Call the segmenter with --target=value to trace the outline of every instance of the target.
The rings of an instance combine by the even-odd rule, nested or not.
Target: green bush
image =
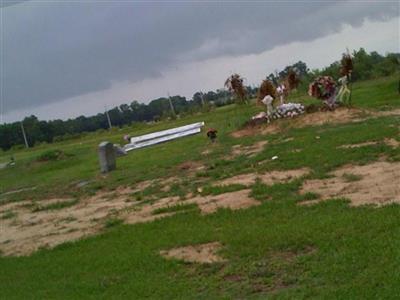
[[[59,150],[60,149],[56,149],[54,150],[49,150],[42,153],[37,157],[37,161],[54,161],[62,159],[65,156],[63,151]]]

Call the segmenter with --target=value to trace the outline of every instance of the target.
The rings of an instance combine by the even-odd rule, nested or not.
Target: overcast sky
[[[247,84],[257,85],[267,74],[302,59],[311,67],[322,67],[338,59],[346,48],[355,49],[363,46],[369,51],[375,50],[383,54],[387,52],[400,52],[399,19],[400,5],[398,1],[313,1],[226,2],[209,1],[205,2],[163,1],[1,1],[1,108],[2,122],[12,122],[34,113],[41,119],[64,118],[95,114],[104,110],[104,106],[111,107],[136,100],[143,102],[169,94],[180,94],[189,98],[198,90],[206,91],[221,88],[225,80],[232,72],[238,72],[245,77]]]

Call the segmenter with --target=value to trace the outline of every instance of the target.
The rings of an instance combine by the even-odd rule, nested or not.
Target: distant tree
[[[301,61],[298,61],[298,62],[292,65],[291,68],[297,73],[300,78],[307,75],[309,71],[309,67],[308,69],[307,64]]]
[[[193,95],[192,100],[194,104],[195,105],[202,106],[202,101],[203,93],[201,92],[197,92]]]
[[[289,69],[287,75],[285,82],[286,82],[286,87],[288,90],[289,91],[296,90],[298,87],[300,83],[300,80],[299,75],[295,69],[291,68],[293,69]]]
[[[261,102],[265,96],[270,95],[271,97],[276,98],[276,89],[272,81],[268,80],[263,80],[258,91],[257,102],[258,106],[259,104],[260,106]]]
[[[80,116],[74,119],[62,120],[41,121],[35,116],[26,117],[23,122],[30,145],[75,137],[81,133],[109,128],[105,113],[99,113],[90,117]],[[190,101],[180,95],[172,96],[171,100],[178,114],[189,113],[194,113],[202,109],[202,97],[207,102],[213,102],[217,107],[234,102],[231,93],[236,94],[236,100],[240,102],[246,101],[246,96],[255,94],[256,89],[244,86],[243,79],[237,74],[233,74],[225,83],[228,90],[222,89],[205,93],[196,92]],[[370,79],[399,73],[400,53],[390,53],[383,56],[376,52],[367,53],[364,48],[352,52],[354,67],[352,74],[352,81]],[[135,100],[129,104],[125,103],[108,111],[114,126],[123,126],[129,123],[156,120],[162,117],[167,117],[171,114],[168,99],[164,97],[152,100],[148,105]],[[310,70],[304,62],[300,61],[286,67],[281,72],[275,71],[266,77],[274,85],[286,78],[291,70],[294,70],[301,80],[299,88],[304,91],[308,88],[308,83],[312,81],[316,76],[323,75],[331,76],[337,80],[340,75],[341,62],[337,61],[322,69]],[[20,122],[0,125],[0,148],[6,150],[24,143],[21,130]]]

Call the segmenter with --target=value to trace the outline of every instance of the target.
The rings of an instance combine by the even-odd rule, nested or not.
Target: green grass
[[[30,187],[36,187],[35,191],[13,194],[12,199],[24,199],[28,196],[34,198],[51,197],[62,193],[73,197],[77,194],[91,193],[97,186],[111,188],[122,184],[136,182],[147,179],[169,176],[173,167],[185,161],[202,159],[201,152],[207,148],[215,148],[216,154],[207,157],[207,163],[212,164],[224,163],[223,159],[217,159],[219,154],[226,154],[228,149],[235,143],[253,143],[258,137],[244,138],[240,140],[234,139],[226,134],[242,125],[256,112],[261,110],[253,105],[247,106],[238,106],[233,105],[220,108],[211,113],[185,117],[179,120],[147,125],[136,125],[99,133],[86,134],[80,139],[45,145],[26,150],[0,152],[0,162],[6,162],[12,154],[16,160],[16,165],[0,171],[1,184],[0,193]],[[99,171],[97,155],[97,146],[101,141],[108,140],[115,143],[123,144],[123,135],[127,133],[138,135],[197,121],[205,121],[207,127],[217,128],[219,132],[218,145],[210,145],[205,135],[199,135],[155,146],[150,148],[138,150],[118,159],[118,169],[106,178],[98,179]],[[354,85],[353,102],[354,106],[372,109],[386,109],[400,106],[396,89],[397,77],[390,77],[372,81],[361,82]],[[47,153],[56,153],[60,150],[69,154],[61,159],[43,163],[37,163],[36,158]],[[290,101],[315,102],[312,98],[303,95],[290,98]],[[78,188],[75,184],[84,180],[94,180],[83,188]],[[4,200],[0,194],[0,202]],[[147,170],[141,173],[137,170]],[[175,172],[177,176],[181,172]]]
[[[160,208],[157,209],[153,211],[154,216],[155,215],[159,214],[170,213],[183,212],[191,210],[197,210],[198,208],[199,207],[195,204],[194,203],[190,204],[179,204],[171,206]]]
[[[69,207],[76,205],[79,201],[78,199],[71,199],[73,200],[59,201],[45,205],[40,205],[42,204],[38,203],[33,204],[33,206],[32,211],[35,212],[49,210],[57,210]]]
[[[362,176],[354,174],[348,173],[344,173],[342,177],[346,180],[344,181],[351,182],[358,181],[362,179]]]
[[[304,299],[396,299],[400,294],[400,240],[400,208],[397,204],[380,207],[349,207],[346,199],[325,201],[313,206],[298,206],[297,202],[318,199],[318,195],[311,192],[300,196],[298,192],[304,179],[328,177],[331,171],[345,164],[363,165],[385,157],[386,161],[400,162],[400,149],[387,146],[382,141],[386,138],[399,139],[400,120],[398,116],[373,118],[346,124],[290,128],[279,134],[258,135],[234,139],[229,133],[237,129],[259,109],[252,105],[238,107],[233,105],[205,114],[187,117],[174,121],[86,135],[84,139],[63,142],[13,153],[16,159],[15,167],[0,171],[0,190],[4,192],[26,187],[37,186],[36,190],[0,196],[1,203],[27,199],[40,199],[60,195],[77,198],[92,194],[101,189],[112,190],[119,185],[132,185],[143,180],[176,176],[182,180],[174,184],[169,191],[163,191],[158,183],[131,197],[152,201],[163,196],[183,196],[190,192],[211,195],[242,189],[242,186],[213,187],[214,181],[243,173],[293,169],[305,167],[310,168],[311,174],[287,183],[268,185],[258,182],[251,186],[251,194],[262,205],[243,210],[233,211],[222,208],[212,215],[203,215],[196,209],[182,205],[168,207],[157,213],[184,211],[171,217],[144,224],[124,225],[115,215],[106,220],[104,227],[113,229],[82,240],[63,244],[51,250],[43,249],[27,257],[0,257],[0,290],[3,299],[88,299],[130,298],[137,299]],[[135,151],[118,159],[117,170],[104,177],[100,176],[96,153],[97,144],[104,139],[120,143],[124,133],[139,134],[204,120],[208,126],[219,130],[218,143],[210,144],[204,135],[198,135]],[[400,107],[396,76],[354,84],[353,106],[376,110]],[[166,260],[158,254],[161,250],[219,240],[223,246],[220,253],[227,261],[210,265],[190,264],[177,260]],[[226,155],[234,144],[250,145],[261,140],[269,141],[263,151],[251,157],[241,156],[227,160]],[[44,163],[34,163],[40,153],[57,149],[74,155]],[[206,168],[191,178],[176,166],[188,160],[201,162]],[[337,148],[342,145],[361,143],[372,140],[378,144],[357,148]],[[76,184],[82,180],[91,180],[89,184],[79,189]],[[291,99],[312,102],[310,98],[305,95]],[[354,174],[346,174],[345,180],[359,180]],[[1,153],[0,160],[7,160],[11,153]],[[200,153],[207,149],[212,151],[207,156]],[[280,157],[276,160],[270,160],[275,155]],[[303,149],[299,153],[292,149]]]
[[[298,200],[299,202],[304,201],[316,200],[320,198],[321,197],[317,194],[312,192],[308,192],[302,195],[299,195],[299,200]]]
[[[63,158],[64,154],[64,152],[58,149],[53,149],[55,150],[48,150],[42,153],[37,157],[37,161],[43,161],[41,162],[48,161],[53,161],[58,160]]]
[[[232,185],[228,185],[218,186],[219,185],[214,186],[210,185],[206,186],[200,190],[200,194],[204,196],[209,195],[217,195],[225,193],[232,192],[244,189],[247,187],[245,185],[237,184],[230,184]]]
[[[104,228],[109,228],[114,227],[123,223],[123,220],[115,217],[111,217],[107,219],[104,225],[106,227]]]
[[[11,210],[5,210],[7,211],[3,212],[0,218],[0,219],[7,220],[5,219],[10,219],[16,217],[17,214]]]

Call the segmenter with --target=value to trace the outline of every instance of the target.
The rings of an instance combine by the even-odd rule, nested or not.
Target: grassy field
[[[179,211],[175,216],[143,224],[127,225],[117,219],[109,219],[102,233],[85,239],[38,251],[27,257],[0,256],[0,284],[1,298],[8,299],[78,298],[231,299],[299,298],[396,299],[400,297],[400,241],[399,205],[349,207],[347,199],[337,199],[310,206],[299,206],[299,202],[319,196],[310,194],[300,195],[299,190],[304,180],[329,177],[331,171],[346,164],[363,165],[382,160],[397,164],[400,160],[400,148],[387,145],[384,141],[389,138],[400,142],[400,116],[371,115],[355,122],[300,127],[291,125],[292,120],[280,121],[281,131],[277,133],[233,137],[229,134],[238,129],[260,108],[253,106],[232,106],[221,108],[209,113],[186,117],[179,120],[113,130],[108,132],[88,134],[80,139],[36,147],[28,150],[0,153],[0,163],[8,160],[11,155],[15,155],[16,163],[14,167],[0,170],[0,194],[24,188],[33,189],[15,193],[0,195],[0,204],[29,199],[36,202],[53,197],[79,199],[66,203],[57,203],[54,207],[38,206],[36,210],[62,209],[100,191],[113,190],[122,185],[134,186],[141,181],[160,178],[181,178],[167,191],[155,184],[132,196],[132,202],[149,198],[153,200],[169,196],[184,196],[190,193],[217,195],[245,188],[239,185],[222,188],[213,186],[215,181],[245,173],[260,173],[273,170],[310,169],[309,175],[288,182],[269,185],[259,182],[250,186],[252,197],[260,201],[261,205],[241,210],[219,209],[215,214],[203,215],[194,206],[160,209],[157,213]],[[218,142],[212,146],[202,134],[132,152],[118,159],[117,170],[105,176],[99,174],[96,148],[100,141],[106,140],[123,144],[122,136],[127,133],[137,135],[197,121],[205,121],[207,127],[218,128]],[[400,108],[400,98],[397,92],[398,77],[391,77],[354,84],[353,106],[370,112]],[[161,249],[218,241],[224,246],[220,252],[226,261],[211,264],[192,264],[177,260],[167,260],[158,254]],[[246,155],[228,156],[234,145],[250,146],[261,141],[269,142],[264,149],[252,156]],[[37,159],[46,151],[60,149],[65,153],[59,160],[44,162]],[[188,161],[205,166],[189,178],[187,170],[178,166]],[[338,146],[372,141],[376,143],[365,147],[343,148]],[[310,103],[316,102],[303,95],[293,95],[291,101]],[[14,218],[11,211],[3,218]],[[347,180],[359,180],[349,175]],[[270,160],[275,155],[280,157],[276,160]],[[212,151],[204,156],[206,150]]]

